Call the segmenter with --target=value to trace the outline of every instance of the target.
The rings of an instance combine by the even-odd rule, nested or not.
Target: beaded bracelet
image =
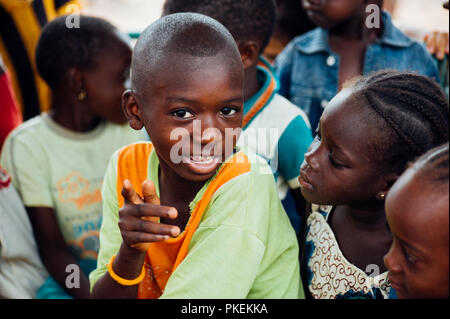
[[[124,286],[131,286],[139,284],[144,278],[145,276],[145,267],[142,268],[142,272],[141,273],[136,279],[128,280],[120,277],[113,271],[112,266],[114,260],[116,256],[117,255],[113,255],[108,265],[108,272],[111,277],[118,283]]]

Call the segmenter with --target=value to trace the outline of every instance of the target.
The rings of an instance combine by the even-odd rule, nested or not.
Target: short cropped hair
[[[117,30],[115,26],[104,20],[99,18],[80,15],[80,27],[76,27],[70,28],[66,26],[66,20],[67,16],[62,16],[55,19],[48,23],[43,29],[37,44],[36,53],[36,62],[38,73],[51,88],[55,88],[60,82],[66,71],[73,67],[84,69],[91,68],[95,66],[98,60],[98,53],[110,47],[111,40],[115,35]]]
[[[236,41],[259,41],[262,53],[269,42],[275,25],[276,17],[276,10],[274,0],[166,0],[163,9],[163,16],[170,14],[182,12],[191,12],[200,13],[211,17],[217,20],[225,26],[231,33]]]
[[[202,14],[192,13],[178,13],[165,16],[148,26],[141,34],[135,46],[133,53],[131,68],[132,85],[136,90],[136,82],[143,76],[149,76],[151,68],[159,66],[165,63],[172,63],[172,59],[177,58],[181,55],[196,57],[212,57],[221,54],[229,67],[236,65],[242,68],[242,61],[236,44],[231,34],[224,26],[214,19]]]

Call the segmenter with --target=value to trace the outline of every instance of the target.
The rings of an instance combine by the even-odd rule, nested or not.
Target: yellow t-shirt
[[[27,207],[48,207],[54,210],[62,234],[75,259],[96,259],[98,250],[98,235],[102,217],[102,204],[101,189],[106,168],[110,158],[115,150],[133,142],[147,140],[144,131],[135,131],[127,125],[118,125],[106,122],[100,124],[92,131],[85,133],[77,133],[66,129],[60,126],[49,117],[46,112],[25,122],[12,132],[5,141],[0,160],[2,166],[9,172],[13,184]]]

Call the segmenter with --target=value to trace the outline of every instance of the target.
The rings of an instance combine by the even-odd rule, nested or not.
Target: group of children
[[[367,4],[382,6],[382,1],[301,1],[307,17],[319,27],[291,41],[271,66],[262,56],[273,33],[276,17],[275,3],[271,0],[165,0],[162,17],[145,29],[132,50],[129,40],[111,24],[99,18],[80,16],[80,28],[67,28],[64,16],[51,21],[43,30],[35,53],[38,72],[52,90],[51,110],[27,121],[10,133],[1,151],[0,197],[15,204],[0,210],[0,296],[10,298],[289,298],[448,298],[448,99],[439,84],[438,70],[426,49],[394,27],[387,11],[381,14],[381,28],[370,29],[365,23]],[[78,288],[67,284],[67,265],[76,265],[81,269]],[[15,286],[13,268],[34,269]],[[25,234],[17,244],[8,237],[15,227]],[[227,139],[230,130],[238,133]]]

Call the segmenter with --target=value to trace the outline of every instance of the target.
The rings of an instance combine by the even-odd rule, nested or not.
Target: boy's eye
[[[178,110],[172,113],[175,117],[182,119],[186,119],[194,116],[193,115],[191,112],[190,112],[186,110]]]
[[[231,116],[235,114],[236,114],[237,110],[234,108],[228,107],[226,107],[222,109],[220,113],[223,115],[227,116]]]

